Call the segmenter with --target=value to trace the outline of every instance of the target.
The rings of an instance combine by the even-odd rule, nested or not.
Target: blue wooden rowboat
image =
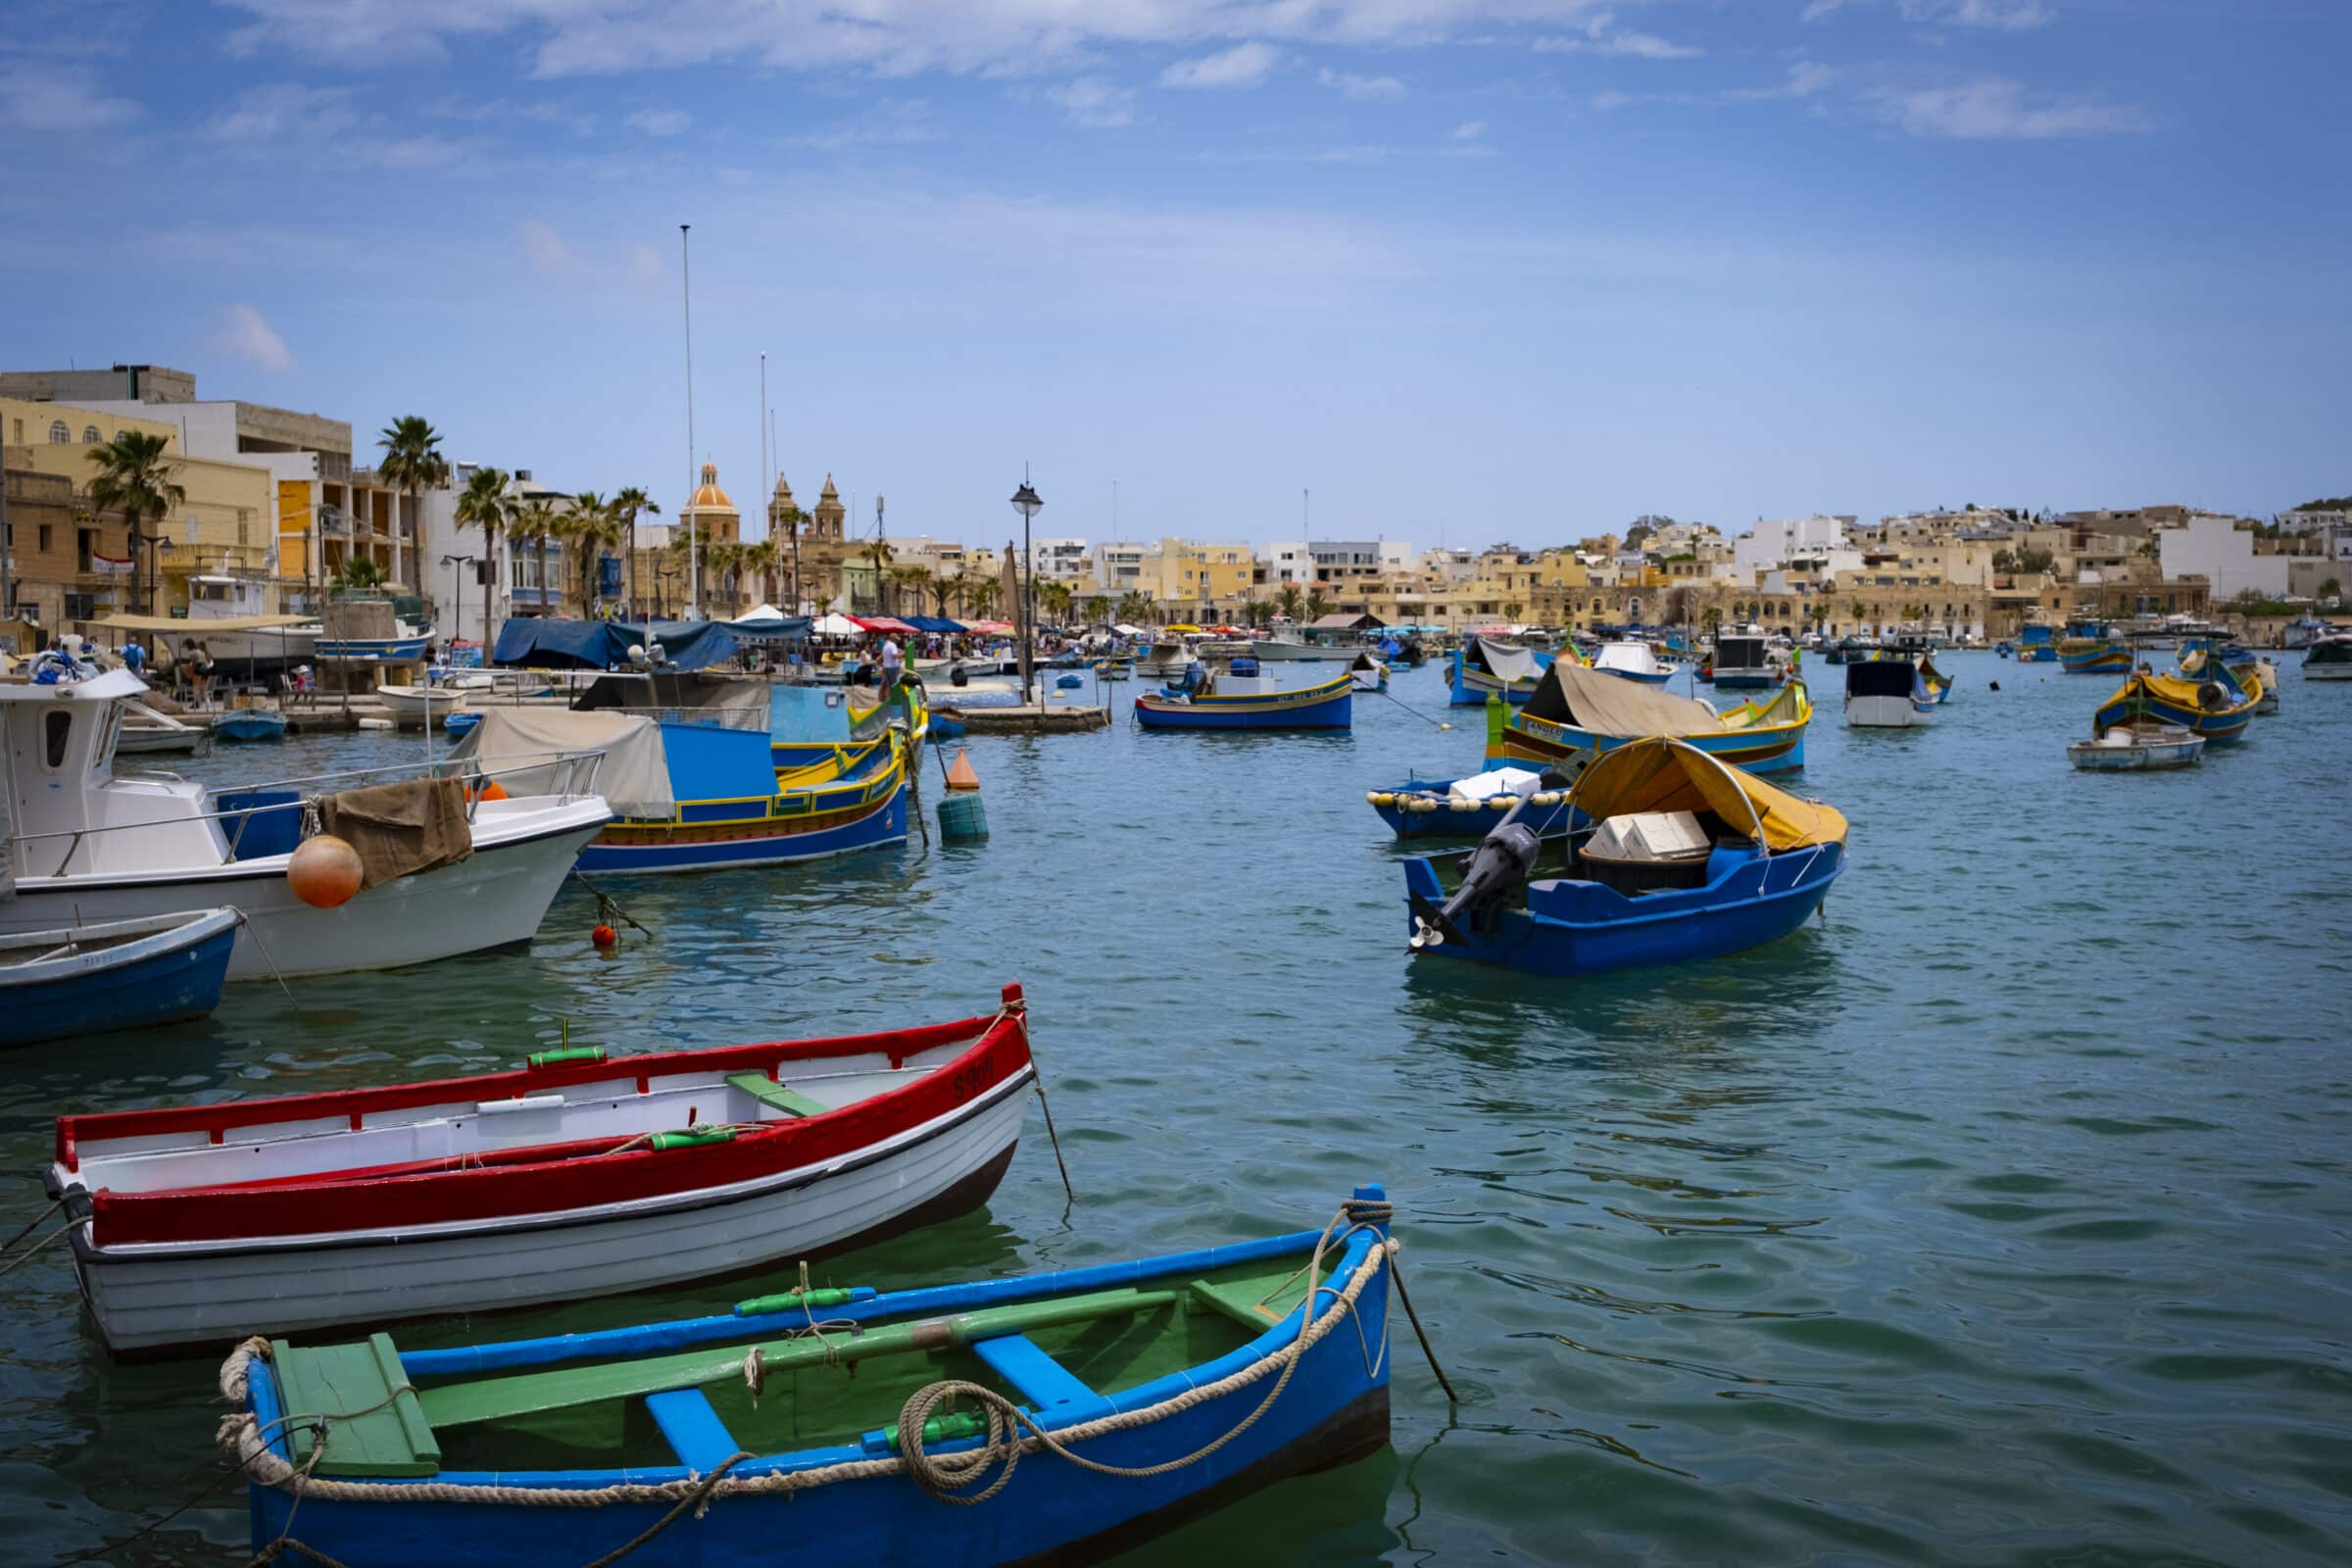
[[[236,742],[281,741],[287,733],[288,721],[282,712],[248,708],[228,710],[214,716],[210,722],[211,733],[218,739]]]
[[[1404,864],[1411,951],[1563,977],[1719,956],[1787,937],[1813,914],[1845,862],[1846,822],[1834,808],[1795,799],[1678,739],[1654,737],[1608,752],[1582,774],[1568,801],[1591,824],[1549,840],[1510,815],[1470,855],[1414,858]]]
[[[1212,674],[1198,690],[1185,695],[1164,688],[1160,694],[1139,694],[1134,703],[1135,717],[1146,729],[1246,731],[1346,730],[1351,727],[1352,675],[1345,670],[1335,678],[1298,689],[1284,690],[1257,678]]]
[[[1412,779],[1391,787],[1367,792],[1366,800],[1398,840],[1481,837],[1522,798],[1506,791],[1479,800],[1455,794],[1454,786],[1462,780],[1431,781]],[[1566,783],[1541,785],[1525,797],[1529,808],[1520,816],[1543,835],[1565,830],[1569,820]]]
[[[218,1005],[233,947],[238,916],[234,909],[223,908],[158,915],[59,929],[0,936],[0,1047],[143,1027],[208,1015]]]
[[[251,1339],[223,1366],[220,1386],[241,1408],[219,1437],[247,1477],[253,1549],[366,1568],[572,1568],[646,1536],[629,1562],[661,1568],[775,1561],[788,1542],[841,1562],[966,1566],[1091,1559],[1155,1536],[1281,1478],[1368,1456],[1388,1443],[1388,1203],[1380,1187],[1363,1187],[1324,1229],[1131,1262],[882,1294],[857,1285],[753,1298],[726,1315],[517,1342],[404,1351],[384,1333],[358,1344],[313,1348]],[[1013,1468],[998,1423],[1126,1473],[1102,1474],[1034,1448]]]
[[[1502,693],[1510,703],[1523,703],[1534,693],[1543,671],[1554,662],[1553,653],[1474,637],[1448,655],[1451,706],[1478,706],[1496,693]]]

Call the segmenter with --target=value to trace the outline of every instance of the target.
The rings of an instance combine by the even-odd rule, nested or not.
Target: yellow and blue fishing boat
[[[2097,618],[2079,618],[2070,622],[2064,635],[2056,644],[2059,662],[2067,673],[2124,673],[2132,668],[2130,650],[2124,638]]]
[[[2259,703],[2259,685],[2216,662],[2200,680],[2182,675],[2159,675],[2143,669],[2131,674],[2123,686],[2098,709],[2094,716],[2093,738],[2104,736],[2110,728],[2151,722],[2184,727],[2216,746],[2240,742]]]
[[[1812,708],[1804,682],[1793,677],[1773,697],[1718,711],[1706,703],[1630,682],[1562,659],[1548,667],[1524,706],[1513,710],[1497,703],[1490,705],[1487,756],[1490,765],[1505,762],[1523,766],[1563,767],[1649,736],[1666,734],[1728,763],[1757,773],[1801,767]]]
[[[1139,694],[1133,707],[1136,719],[1145,729],[1246,731],[1346,730],[1351,727],[1352,672],[1344,670],[1335,678],[1297,689],[1283,689],[1256,675],[1237,675],[1227,671],[1205,677],[1195,690],[1164,689],[1159,694]]]

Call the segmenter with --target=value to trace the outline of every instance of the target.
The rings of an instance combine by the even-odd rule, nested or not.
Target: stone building
[[[66,475],[11,466],[5,469],[8,555],[12,564],[10,588],[16,613],[52,634],[76,632],[113,643],[114,635],[97,631],[92,623],[108,614],[132,610],[134,590],[126,523],[119,516],[98,516],[76,504],[74,481]]]

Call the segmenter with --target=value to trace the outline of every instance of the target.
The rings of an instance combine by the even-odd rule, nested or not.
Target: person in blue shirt
[[[122,661],[125,668],[136,675],[143,672],[145,658],[144,650],[134,637],[126,640],[122,649]]]

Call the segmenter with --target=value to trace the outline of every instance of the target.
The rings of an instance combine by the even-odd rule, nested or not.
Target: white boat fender
[[[358,727],[363,730],[389,731],[396,728],[394,721],[388,718],[363,717],[358,720]]]

